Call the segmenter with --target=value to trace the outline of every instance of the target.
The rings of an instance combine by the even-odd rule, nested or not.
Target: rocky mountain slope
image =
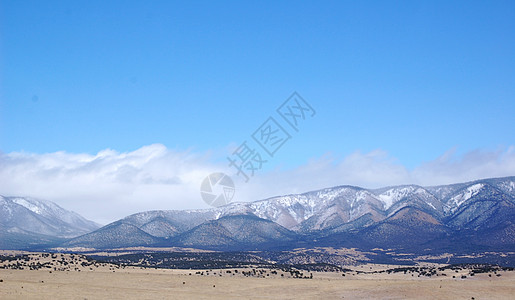
[[[73,212],[65,210],[53,202],[23,197],[8,197],[0,196],[0,249],[22,248],[25,246],[61,242],[62,240],[78,236],[92,231],[98,229],[100,225],[88,220]]]

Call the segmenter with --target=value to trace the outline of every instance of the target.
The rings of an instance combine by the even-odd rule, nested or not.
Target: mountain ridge
[[[125,222],[135,219],[156,220],[174,227],[170,234],[153,235],[161,239],[159,244],[170,246],[185,246],[183,242],[187,235],[189,240],[196,240],[190,236],[197,230],[199,242],[206,239],[207,231],[196,228],[230,216],[254,216],[263,221],[271,221],[297,236],[291,243],[316,245],[316,239],[329,237],[355,240],[358,245],[374,245],[388,246],[388,240],[379,243],[379,231],[399,240],[391,245],[397,247],[409,247],[409,238],[403,243],[400,236],[396,237],[396,231],[405,231],[403,236],[411,236],[413,242],[417,235],[426,237],[425,242],[444,237],[458,241],[460,234],[480,234],[484,230],[496,228],[492,234],[511,234],[511,220],[515,218],[515,176],[509,177],[483,179],[464,183],[426,187],[415,185],[404,185],[374,189],[368,189],[346,185],[312,191],[300,194],[293,194],[269,198],[252,202],[235,202],[222,207],[202,210],[170,211],[154,211],[137,213],[118,221]],[[234,243],[233,236],[222,228],[213,226],[213,239],[220,239],[220,243],[188,243],[187,246],[212,249],[237,248],[242,244]],[[267,243],[281,244],[279,238],[270,237]],[[399,218],[399,212],[409,210],[409,214]],[[416,217],[422,226],[414,226]],[[475,227],[471,228],[471,217],[476,223]],[[513,238],[502,236],[503,240],[509,241]],[[138,227],[152,235],[152,231]],[[348,243],[335,242],[335,246]],[[184,219],[188,219],[189,225],[184,224]],[[476,216],[489,216],[482,219]],[[185,226],[170,225],[179,223]],[[363,240],[367,235],[370,241]]]
[[[259,249],[327,246],[356,247],[377,247],[419,250],[424,249],[464,248],[469,249],[497,248],[508,249],[515,246],[515,176],[482,179],[463,183],[425,187],[417,185],[402,185],[371,189],[344,185],[296,194],[284,195],[251,202],[238,202],[215,208],[188,210],[158,210],[136,213],[89,232],[71,238],[61,235],[53,243],[65,248],[74,247],[96,248],[100,249],[143,246],[186,247],[212,250]],[[494,235],[498,241],[487,243]]]

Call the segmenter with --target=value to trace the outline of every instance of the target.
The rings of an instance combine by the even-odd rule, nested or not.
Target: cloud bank
[[[394,157],[381,150],[364,153],[358,151],[340,160],[329,155],[312,160],[297,168],[288,170],[278,169],[267,172],[259,172],[246,184],[223,162],[215,163],[215,159],[209,153],[178,152],[159,144],[153,144],[124,154],[108,149],[94,155],[59,152],[43,154],[25,153],[14,153],[0,154],[0,194],[6,196],[29,196],[53,201],[67,209],[73,210],[88,218],[104,224],[136,212],[155,209],[192,209],[209,207],[201,199],[199,189],[202,180],[212,172],[225,172],[232,176],[236,184],[235,201],[249,201],[262,199],[278,195],[296,193],[339,185],[354,185],[371,188],[402,184],[436,185],[463,182],[483,178],[515,175],[515,147],[511,146],[495,151],[473,151],[459,157],[452,149],[433,161],[427,162],[411,170],[398,163]]]

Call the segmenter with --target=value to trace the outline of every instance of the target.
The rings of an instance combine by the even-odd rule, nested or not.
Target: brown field
[[[515,299],[515,272],[500,271],[500,277],[493,274],[480,274],[464,279],[459,278],[467,271],[454,272],[446,271],[446,276],[419,277],[401,273],[389,274],[346,274],[327,272],[319,273],[313,272],[313,279],[291,278],[290,274],[281,272],[273,274],[268,270],[261,276],[245,277],[241,273],[252,269],[238,269],[238,273],[218,269],[212,270],[203,270],[204,275],[196,274],[197,270],[179,270],[147,269],[131,267],[122,268],[112,265],[99,265],[83,267],[77,264],[66,270],[26,270],[0,269],[0,299],[414,299]],[[380,270],[394,266],[363,265],[352,268],[356,270]],[[66,255],[68,261],[73,261]]]

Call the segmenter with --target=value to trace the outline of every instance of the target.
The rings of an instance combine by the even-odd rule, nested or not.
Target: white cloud
[[[510,176],[515,176],[515,147],[512,146],[506,149],[494,151],[473,151],[461,156],[456,155],[454,148],[432,161],[422,164],[412,170],[407,169],[384,151],[378,150],[367,153],[356,152],[340,160],[327,156],[311,161],[307,164],[296,169],[259,176],[257,183],[250,187],[251,194],[258,195],[262,198],[272,195],[261,195],[262,191],[266,191],[266,186],[274,187],[276,182],[286,182],[287,184],[272,189],[275,194],[296,193],[339,185],[353,185],[368,188],[376,188],[394,185],[411,184],[416,184],[424,186],[450,184],[471,181],[486,178]]]
[[[283,194],[297,193],[339,185],[354,185],[371,188],[391,185],[413,183],[423,185],[431,185],[461,182],[483,178],[515,175],[515,147],[494,151],[473,151],[459,157],[452,149],[435,160],[423,164],[412,170],[408,170],[385,152],[378,150],[367,153],[356,152],[342,159],[337,159],[328,154],[291,170],[278,169],[265,173],[258,173],[246,184],[223,162],[213,164],[214,158],[207,154],[188,151],[180,152],[171,150],[160,144],[153,144],[125,154],[108,149],[95,155],[60,152],[44,154],[22,153],[0,154],[0,195],[29,196],[51,200],[88,218],[104,223],[141,211],[155,209],[187,209],[208,207],[200,198],[199,187],[205,176],[213,172],[225,172],[234,178],[237,190],[235,201],[256,200]]]
[[[13,153],[0,155],[0,195],[30,196],[54,201],[65,208],[73,210],[89,218],[102,222],[106,222],[135,212],[152,209],[199,208],[205,206],[199,197],[199,183],[206,175],[219,169],[208,162],[210,156],[188,152],[175,152],[158,144],[143,147],[133,152],[121,153],[108,149],[100,152],[96,155],[76,154],[61,152],[45,154]]]
[[[483,151],[477,150],[469,152],[462,156],[457,156],[454,149],[452,149],[433,161],[421,165],[412,172],[412,177],[422,184],[429,185],[436,185],[449,183],[462,182],[483,178],[510,176],[515,175],[515,147],[511,146],[506,149],[501,149],[494,151]]]

